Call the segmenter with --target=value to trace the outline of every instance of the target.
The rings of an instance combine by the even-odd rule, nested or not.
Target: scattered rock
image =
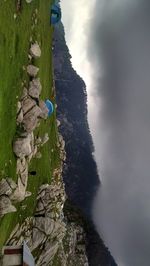
[[[23,184],[22,181],[21,177],[18,178],[17,188],[16,189],[12,195],[11,194],[10,199],[13,201],[20,202],[24,200],[25,198],[27,185],[28,177],[27,175],[26,178],[27,176],[26,181],[25,179]]]
[[[22,158],[26,156],[29,156],[32,150],[31,147],[31,134],[28,134],[28,136],[24,138],[20,138],[16,139],[16,140],[13,145],[13,150],[16,156],[20,158]]]
[[[25,198],[29,197],[33,194],[31,192],[27,191],[25,193]]]
[[[16,184],[12,179],[12,178],[7,177],[6,180],[9,185],[10,186],[12,190],[16,189],[17,185]]]
[[[25,98],[22,102],[22,107],[23,113],[24,115],[36,105],[36,102],[32,99],[28,97],[29,98]]]
[[[33,65],[28,65],[27,68],[27,73],[32,77],[36,77],[39,70],[39,68]]]
[[[16,120],[17,124],[21,124],[23,120],[23,111],[22,108],[17,116],[17,119]]]
[[[30,51],[31,55],[35,58],[37,58],[41,56],[41,51],[40,47],[38,43],[34,43],[36,44],[31,45]]]
[[[38,121],[37,117],[32,116],[34,115],[29,114],[25,116],[23,120],[23,125],[25,130],[29,133],[30,133],[36,128]]]
[[[58,128],[61,124],[59,120],[57,118],[56,123],[57,121],[57,126]]]
[[[38,137],[35,141],[35,143],[37,146],[41,144],[42,142],[42,141],[41,137]]]
[[[42,112],[40,116],[40,118],[47,119],[49,110],[48,109],[44,101],[40,100],[39,102],[39,106]]]
[[[17,106],[17,114],[20,112],[21,108],[21,103],[22,102],[18,101]]]
[[[6,214],[8,213],[15,212],[16,212],[16,208],[12,205],[11,201],[8,196],[4,195],[3,195],[1,196],[0,197],[0,217],[1,217]]]
[[[12,189],[10,185],[9,184],[6,179],[2,179],[0,182],[0,196],[5,195],[10,195],[12,193]]]
[[[35,156],[37,159],[41,159],[42,158],[42,154],[39,152],[37,152]]]
[[[29,95],[34,98],[39,99],[39,98],[41,91],[42,88],[39,78],[35,79],[34,79],[30,82],[29,91]]]
[[[36,128],[38,121],[38,117],[39,117],[41,113],[41,110],[37,105],[35,106],[27,113],[26,114],[23,119],[23,125],[25,130],[29,133],[30,133]]]
[[[21,101],[24,100],[24,97],[25,99],[28,95],[28,91],[24,86],[23,91],[21,98]]]

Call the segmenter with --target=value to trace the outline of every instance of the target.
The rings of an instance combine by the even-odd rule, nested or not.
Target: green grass
[[[52,0],[38,0],[34,1],[30,4],[26,4],[24,0],[21,13],[18,15],[16,21],[14,18],[14,13],[16,13],[15,4],[14,0],[0,1],[0,178],[9,176],[16,180],[16,159],[12,150],[12,142],[16,132],[16,110],[17,102],[22,92],[23,86],[22,81],[28,86],[28,78],[26,73],[23,69],[23,66],[27,66],[28,62],[28,53],[30,44],[29,40],[32,35],[34,41],[38,41],[41,47],[42,53],[40,59],[34,61],[34,63],[40,67],[39,75],[42,85],[42,91],[41,98],[43,99],[52,97],[52,48],[51,50],[53,29],[49,24],[49,11]],[[46,145],[41,148],[42,158],[40,159],[32,159],[30,166],[30,170],[36,170],[37,174],[36,176],[29,176],[28,186],[27,190],[32,192],[32,196],[27,199],[22,203],[17,205],[17,213],[6,214],[0,221],[0,247],[4,244],[15,225],[19,222],[21,223],[26,217],[33,215],[36,203],[35,201],[38,189],[41,184],[50,182],[51,176],[54,168],[58,167],[59,161],[59,152],[56,145],[57,141],[56,112],[55,111],[51,118],[46,121],[42,121],[40,127],[36,129],[35,135],[43,136],[46,132],[49,134],[50,139]],[[32,29],[32,20],[36,7],[38,10],[37,17],[38,21],[37,25]],[[22,208],[23,205],[27,207],[24,211]]]

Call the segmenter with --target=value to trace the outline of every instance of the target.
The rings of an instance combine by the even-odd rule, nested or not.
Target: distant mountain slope
[[[58,105],[57,116],[61,123],[60,130],[64,137],[66,144],[67,159],[64,171],[64,179],[67,193],[70,199],[88,215],[90,215],[91,205],[92,200],[99,182],[99,177],[98,177],[96,164],[93,158],[93,152],[94,150],[87,120],[87,100],[86,87],[84,81],[78,75],[72,67],[70,59],[71,59],[64,37],[63,25],[59,25],[56,29],[54,35],[54,48],[53,52],[54,56],[54,61],[55,79],[57,91],[56,97]]]
[[[78,209],[88,217],[88,219],[81,217],[82,225],[86,233],[86,240],[88,257],[90,266],[116,266],[115,262],[96,231],[92,222],[88,222],[91,218],[92,201],[95,194],[96,189],[100,182],[98,177],[96,164],[93,157],[93,153],[94,149],[89,129],[87,118],[87,96],[85,83],[72,67],[70,59],[71,59],[67,45],[66,45],[64,29],[62,23],[55,27],[53,46],[53,53],[54,67],[56,90],[56,97],[58,106],[57,111],[57,116],[60,122],[60,131],[64,138],[66,145],[65,149],[67,156],[63,176],[67,193],[69,200],[77,206],[77,210],[74,211],[75,216],[77,214],[76,222],[79,222]],[[70,209],[73,209],[72,203]],[[68,206],[64,209],[68,210]]]

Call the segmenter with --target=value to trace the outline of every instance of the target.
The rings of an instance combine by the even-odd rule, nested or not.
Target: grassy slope
[[[28,64],[29,41],[31,36],[40,43],[42,51],[41,58],[34,63],[39,66],[40,70],[39,76],[42,84],[42,92],[41,97],[42,99],[51,98],[52,90],[52,56],[51,52],[52,36],[52,29],[49,24],[49,11],[52,0],[37,0],[28,5],[23,2],[22,12],[18,16],[16,20],[14,20],[15,6],[15,1],[10,0],[4,1],[0,0],[0,5],[0,178],[7,175],[15,179],[16,179],[16,160],[12,151],[12,143],[16,130],[16,108],[17,100],[20,96],[22,92],[22,83],[24,80],[27,86],[28,80],[26,73],[22,68]],[[32,196],[19,205],[17,213],[7,214],[0,222],[0,246],[3,245],[16,223],[21,222],[28,216],[32,215],[35,207],[35,200],[37,191],[40,184],[49,182],[54,168],[58,166],[59,159],[58,152],[56,145],[57,139],[57,131],[55,113],[51,118],[41,123],[40,127],[36,130],[36,134],[42,136],[48,131],[51,140],[42,148],[42,159],[33,159],[30,166],[30,170],[36,170],[38,174],[34,177],[30,175],[27,189],[32,192]],[[32,18],[36,8],[38,9],[38,15],[37,13],[38,22],[36,26],[32,29]],[[26,210],[23,210],[22,205],[26,206]]]

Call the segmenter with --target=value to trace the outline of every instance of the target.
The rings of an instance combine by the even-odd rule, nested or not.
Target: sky
[[[116,260],[119,266],[148,266],[150,259],[149,249],[150,245],[150,134],[150,28],[150,15],[149,17],[150,4],[150,0],[100,0],[90,1],[87,5],[87,0],[62,0],[63,21],[65,28],[67,42],[72,56],[72,62],[74,67],[84,80],[87,86],[88,94],[89,122],[95,147],[95,156],[102,185],[98,190],[93,203],[93,218],[97,228],[105,241]]]

